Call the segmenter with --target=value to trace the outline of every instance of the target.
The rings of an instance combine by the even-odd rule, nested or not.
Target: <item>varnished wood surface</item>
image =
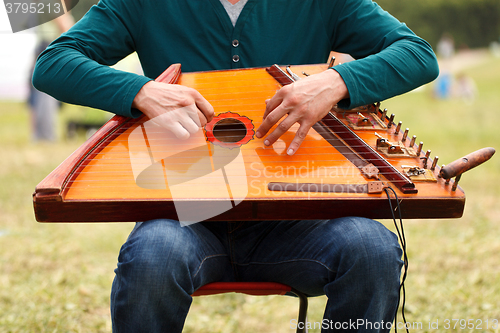
[[[270,147],[266,147],[262,140],[252,136],[248,142],[238,147],[218,147],[204,140],[204,146],[196,143],[187,151],[181,146],[167,147],[169,142],[176,142],[169,134],[152,128],[145,117],[136,120],[113,118],[114,124],[108,124],[93,137],[85,149],[69,159],[35,189],[34,201],[37,220],[58,222],[73,221],[136,221],[157,218],[176,218],[172,195],[168,185],[170,178],[165,175],[175,173],[177,183],[186,175],[190,177],[190,186],[176,191],[174,199],[194,204],[200,210],[215,202],[228,199],[220,196],[227,188],[219,183],[220,177],[207,178],[205,171],[196,168],[200,160],[207,159],[214,172],[218,170],[217,164],[223,161],[234,161],[242,163],[226,163],[224,169],[227,178],[232,179],[230,199],[235,202],[242,201],[237,206],[213,219],[218,220],[252,220],[330,218],[348,215],[366,216],[372,218],[391,218],[391,214],[385,193],[380,194],[352,193],[300,193],[268,191],[267,184],[273,182],[347,184],[366,184],[367,180],[357,168],[315,131],[311,130],[301,147],[293,156],[286,155],[286,148],[294,136],[296,126]],[[229,112],[250,118],[254,131],[261,124],[265,106],[265,100],[272,97],[281,85],[262,68],[198,73],[185,73],[179,76],[179,84],[196,88],[213,105],[217,116]],[[418,190],[417,194],[405,194],[395,188],[399,196],[402,215],[407,218],[461,217],[466,197],[462,190],[451,191],[451,185],[438,178],[436,183],[419,182],[415,184]],[[402,170],[401,165],[421,165],[420,158],[386,158],[395,168]],[[375,130],[355,131],[361,139],[372,147],[376,146]],[[326,65],[293,66],[294,73],[313,73],[326,69]],[[401,134],[394,135],[394,127],[390,130],[377,132],[396,142],[401,139]],[[134,176],[133,163],[144,162],[139,184]],[[145,141],[151,160],[136,158],[144,147]],[[147,140],[141,139],[138,130],[147,134]],[[156,173],[148,173],[155,168],[159,168]],[[169,80],[175,79],[176,75],[170,75]],[[439,167],[433,173],[438,176]],[[240,160],[236,157],[241,150]]]
[[[485,162],[491,158],[495,154],[495,149],[491,147],[486,147],[488,148],[483,148],[467,155],[446,165],[442,170],[441,168],[440,174],[443,178],[448,179],[458,176],[467,171]]]

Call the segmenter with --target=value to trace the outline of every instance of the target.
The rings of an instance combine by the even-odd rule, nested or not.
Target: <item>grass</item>
[[[0,107],[0,294],[0,332],[110,332],[109,293],[118,252],[133,224],[39,224],[34,220],[31,197],[35,185],[82,143],[82,137],[72,141],[62,140],[54,144],[31,143],[29,139],[28,112],[23,103],[1,102]],[[500,209],[498,203],[500,196],[500,158],[496,155],[488,163],[463,175],[461,184],[468,194],[464,218],[453,220],[404,220],[410,265],[406,288],[407,301],[406,318],[409,322],[422,323],[422,327],[412,331],[437,332],[470,332],[474,330],[460,327],[445,329],[445,319],[471,319],[483,321],[482,328],[473,331],[499,332],[491,327],[491,319],[500,320]],[[488,146],[498,147],[500,140],[500,96],[500,59],[487,58],[485,62],[462,70],[477,82],[479,95],[471,106],[458,99],[438,100],[430,98],[430,88],[395,98],[383,103],[414,134],[424,142],[424,147],[440,157],[440,164],[446,164],[474,150]],[[281,296],[255,297],[234,294],[195,298],[184,332],[293,332],[289,321],[296,318],[299,300]],[[321,322],[326,297],[310,298],[309,321]],[[429,323],[437,320],[439,329],[429,329]],[[392,221],[383,221],[392,230]],[[486,330],[485,320],[489,320],[490,329]]]
[[[118,250],[132,224],[97,224],[93,225],[77,224],[39,224],[34,219],[31,196],[35,185],[80,145],[82,140],[52,144],[34,144],[29,142],[28,113],[23,104],[3,102],[0,106],[0,138],[2,143],[0,150],[0,247],[0,332],[110,332],[109,305],[109,288],[112,278]]]

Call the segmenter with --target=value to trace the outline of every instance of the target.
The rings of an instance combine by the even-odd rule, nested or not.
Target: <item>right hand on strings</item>
[[[214,115],[214,110],[211,104],[195,89],[175,84],[168,84],[160,82],[150,81],[142,87],[133,100],[132,107],[138,109],[150,119],[159,125],[174,133],[175,136],[180,139],[187,139],[207,123],[211,121]]]
[[[262,138],[268,134],[264,142],[267,147],[275,142],[296,123],[300,125],[296,133],[294,138],[287,149],[287,154],[292,155],[296,152],[313,125],[320,120],[341,100],[349,97],[349,92],[344,81],[338,72],[331,69],[329,69],[317,74],[314,74],[281,88],[270,100],[266,101],[266,109],[263,118],[263,122],[257,130],[256,135],[258,138]],[[269,135],[268,133],[275,124],[279,124]]]

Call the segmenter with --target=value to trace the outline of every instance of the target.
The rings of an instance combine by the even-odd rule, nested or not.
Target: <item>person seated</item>
[[[300,125],[286,153],[295,155],[308,131],[336,105],[347,109],[380,101],[411,90],[436,78],[438,74],[437,62],[431,46],[371,0],[205,0],[162,1],[158,0],[101,0],[87,15],[46,49],[38,59],[33,78],[36,87],[65,102],[85,105],[130,117],[145,115],[150,118],[185,107],[196,110],[200,120],[193,133],[213,118],[215,110],[206,99],[194,89],[178,85],[155,82],[155,78],[173,63],[181,63],[184,72],[219,70],[269,66],[276,63],[287,65],[325,63],[331,50],[348,54],[356,59],[302,79],[282,88],[267,103],[263,122],[256,132],[257,139],[270,146],[294,124]],[[380,223],[366,218],[347,216],[332,220],[233,222],[202,222],[183,227],[177,221],[164,219],[138,222],[120,251],[111,294],[111,313],[114,332],[181,332],[192,301],[191,294],[205,284],[216,281],[271,281],[286,284],[310,296],[326,295],[328,299],[323,318],[332,323],[347,323],[359,320],[375,323],[391,323],[394,319],[398,304],[402,259],[397,237]],[[133,52],[137,51],[145,76],[118,71],[109,67]],[[348,327],[345,331],[377,331],[363,327]],[[381,332],[389,332],[390,325],[379,326]],[[334,324],[323,331],[334,331]],[[192,126],[181,126],[188,132]]]

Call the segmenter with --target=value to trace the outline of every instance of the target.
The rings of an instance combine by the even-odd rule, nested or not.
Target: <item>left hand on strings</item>
[[[329,69],[323,72],[306,77],[289,85],[282,87],[270,100],[266,101],[266,109],[263,117],[264,121],[257,130],[256,134],[257,138],[261,138],[265,136],[272,127],[279,122],[278,126],[266,137],[264,144],[268,146],[273,144],[282,135],[289,130],[292,125],[296,123],[300,125],[296,133],[294,138],[287,149],[287,155],[293,155],[302,143],[311,127],[320,120],[341,100],[350,97],[347,88],[342,78],[338,72],[334,70]]]

